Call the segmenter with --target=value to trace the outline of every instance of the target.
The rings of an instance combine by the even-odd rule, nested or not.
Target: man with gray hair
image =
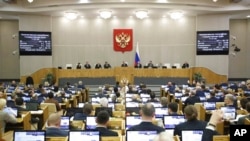
[[[235,107],[237,110],[237,103],[235,98],[233,94],[226,94],[224,98],[224,100],[225,106],[230,107]]]
[[[68,132],[60,129],[61,119],[61,115],[57,113],[51,113],[48,118],[47,123],[48,127],[46,127],[46,136],[55,137],[59,137],[68,136]]]
[[[136,131],[157,131],[157,133],[160,133],[165,131],[165,129],[159,126],[153,124],[152,121],[155,115],[155,110],[154,106],[150,103],[147,103],[141,107],[141,118],[142,120],[140,124],[133,126],[127,130]]]

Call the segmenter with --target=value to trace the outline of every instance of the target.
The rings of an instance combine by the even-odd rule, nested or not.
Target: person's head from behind
[[[103,110],[99,112],[98,113],[96,117],[96,122],[97,124],[107,126],[109,120],[109,116],[110,117],[108,112],[104,110]]]
[[[59,129],[61,121],[61,117],[60,114],[56,113],[51,113],[48,118],[47,124],[50,128],[52,125],[54,127],[58,127]]]
[[[150,94],[150,98],[153,99],[156,97],[154,92],[151,92]]]
[[[101,107],[108,107],[108,99],[105,97],[104,97],[100,99],[100,103]]]
[[[155,110],[154,106],[150,103],[148,103],[144,104],[141,108],[141,112],[142,120],[152,120],[155,115]]]
[[[185,117],[187,120],[188,121],[196,120],[198,115],[198,112],[194,105],[189,105],[185,107],[184,110]]]
[[[231,94],[226,94],[224,98],[224,101],[225,105],[229,106],[227,105],[233,105],[234,103],[234,96]]]
[[[240,104],[242,109],[246,109],[246,104],[249,102],[247,98],[241,98],[240,100]]]
[[[83,107],[83,113],[87,115],[90,115],[92,113],[93,109],[93,108],[92,104],[88,103],[85,103]]]
[[[3,109],[6,105],[6,99],[0,98],[0,110],[4,110]]]
[[[249,114],[250,112],[250,102],[247,102],[246,105],[246,110]]]
[[[54,93],[53,92],[49,92],[48,95],[49,99],[55,98],[54,97]]]
[[[156,135],[154,139],[152,140],[155,141],[174,141],[173,135],[169,134],[171,133],[165,132],[161,132],[160,134]]]
[[[167,107],[168,105],[168,101],[167,97],[161,97],[160,101],[162,106],[163,107]]]
[[[24,101],[22,97],[17,97],[15,100],[15,104],[18,106],[22,106],[24,103]]]
[[[170,114],[179,112],[178,111],[178,104],[176,102],[172,102],[168,104],[168,113]]]

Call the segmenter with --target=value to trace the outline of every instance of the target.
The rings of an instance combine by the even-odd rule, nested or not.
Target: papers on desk
[[[43,110],[40,110],[36,111],[30,111],[32,115],[33,114],[43,114]]]

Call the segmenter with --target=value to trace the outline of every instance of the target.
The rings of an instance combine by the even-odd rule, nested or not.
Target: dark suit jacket
[[[187,121],[179,124],[175,126],[174,132],[174,136],[175,135],[181,136],[182,130],[186,130],[199,129],[204,130],[206,128],[207,124],[207,122],[198,120],[194,120],[190,121]]]
[[[136,131],[157,131],[157,133],[160,133],[165,131],[165,129],[159,126],[155,125],[151,122],[143,122],[143,120],[140,124],[133,126],[127,130]]]
[[[118,133],[114,131],[112,131],[104,127],[96,127],[96,131],[97,129],[99,131],[101,136],[118,136]]]
[[[46,130],[46,136],[52,137],[55,136],[53,137],[58,137],[63,136],[61,137],[68,136],[68,132],[55,127],[47,127]]]
[[[84,65],[85,69],[91,69],[91,68],[90,64],[86,64]]]
[[[54,103],[56,106],[57,111],[60,111],[61,109],[60,105],[59,105],[58,101],[52,98],[53,99],[47,99],[43,102],[46,103]]]
[[[246,115],[244,116],[239,118],[237,122],[238,125],[244,125],[245,118],[250,118],[250,115]]]
[[[214,135],[218,135],[220,134],[216,131],[210,130],[211,129],[206,129],[203,131],[202,140],[200,141],[213,141],[213,137]]]

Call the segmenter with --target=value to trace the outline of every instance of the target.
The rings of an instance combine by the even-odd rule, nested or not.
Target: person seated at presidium
[[[182,66],[182,68],[189,68],[189,65],[186,61]]]
[[[5,133],[5,129],[6,123],[13,123],[13,124],[17,123],[17,120],[14,115],[10,114],[7,114],[9,113],[3,111],[4,107],[6,107],[6,99],[0,98],[0,119],[1,131],[0,131],[1,133]]]
[[[46,132],[46,136],[53,137],[58,137],[62,136],[60,137],[68,136],[68,132],[60,129],[61,118],[60,114],[56,113],[51,113],[48,118],[47,123]]]
[[[142,64],[138,61],[137,63],[136,61],[135,68],[142,68]]]
[[[106,111],[100,111],[97,115],[96,119],[97,127],[96,125],[96,130],[98,130],[99,131],[101,136],[118,136],[118,133],[114,131],[112,131],[108,129],[107,128],[108,123],[110,116],[108,112]]]
[[[103,67],[105,68],[103,69],[107,69],[111,68],[111,66],[106,60]]]
[[[81,69],[82,66],[81,63],[78,63],[76,67],[76,69]]]
[[[149,63],[147,65],[148,68],[153,68],[154,66],[153,62],[151,61],[149,61]]]
[[[142,120],[140,124],[130,127],[128,130],[135,131],[157,131],[158,134],[165,131],[165,129],[159,126],[153,124],[152,121],[154,118],[155,114],[155,110],[154,106],[150,103],[148,103],[144,104],[141,108],[141,118]]]
[[[91,69],[91,64],[90,66],[89,62],[86,62],[84,66],[86,70],[87,69]]]
[[[86,120],[86,117],[91,115],[92,111],[93,111],[93,107],[92,104],[88,103],[85,103],[83,107],[83,112],[81,113],[75,113],[74,118],[74,120],[84,120],[82,121]]]
[[[102,67],[103,66],[99,63],[98,62],[95,66],[95,69],[101,69]]]
[[[44,103],[54,103],[56,106],[57,111],[60,111],[61,109],[61,108],[57,100],[54,99],[54,93],[53,92],[49,92],[48,95],[48,99],[45,100]]]
[[[123,61],[121,65],[121,67],[128,67],[128,66],[127,62]]]

